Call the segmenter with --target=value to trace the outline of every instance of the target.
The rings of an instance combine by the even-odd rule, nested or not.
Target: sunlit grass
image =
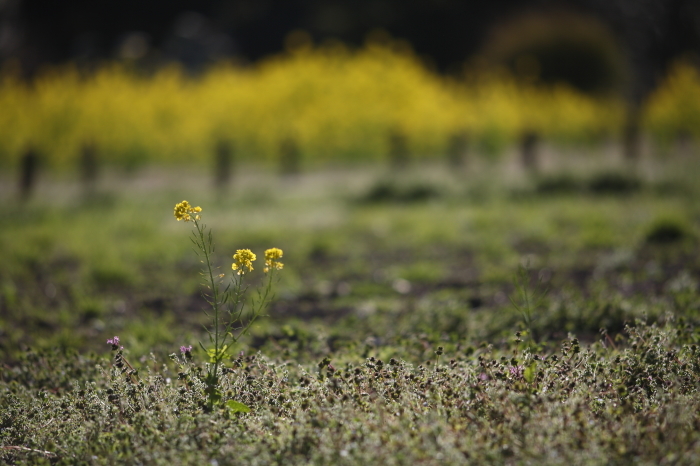
[[[191,255],[191,245],[182,238],[182,225],[172,220],[171,199],[195,198],[212,213],[207,222],[216,235],[218,251],[234,251],[242,246],[260,251],[274,243],[285,251],[286,266],[281,278],[275,319],[263,320],[257,333],[306,315],[334,319],[359,319],[353,327],[322,327],[328,332],[408,332],[413,322],[430,322],[429,313],[440,313],[445,301],[461,320],[465,305],[477,298],[483,303],[468,315],[476,320],[469,327],[476,337],[499,333],[514,317],[505,298],[514,271],[526,257],[537,270],[549,270],[560,289],[588,290],[593,285],[615,290],[626,280],[636,284],[674,279],[686,260],[693,260],[699,208],[693,195],[659,194],[649,181],[636,193],[621,195],[582,193],[561,196],[543,195],[503,180],[492,181],[492,190],[475,199],[468,193],[482,175],[477,172],[458,179],[434,175],[421,180],[413,173],[398,177],[396,182],[410,187],[414,182],[439,188],[440,196],[423,200],[368,203],[365,196],[378,176],[367,170],[302,174],[295,182],[279,183],[276,175],[245,170],[230,196],[217,201],[214,191],[201,188],[209,183],[206,171],[189,170],[189,179],[176,189],[183,172],[148,171],[123,181],[118,191],[105,192],[93,202],[84,202],[63,178],[43,183],[48,195],[16,207],[0,221],[0,250],[5,258],[0,274],[4,351],[12,354],[23,342],[41,347],[62,346],[96,347],[113,334],[122,335],[147,316],[154,321],[168,316],[178,324],[169,331],[193,333],[201,330],[198,263]],[[668,246],[649,243],[648,236],[659,220],[671,217],[678,220],[689,237]],[[392,314],[408,315],[413,304],[425,309],[407,321],[391,323]],[[254,186],[264,186],[265,201],[257,200],[250,192]],[[230,269],[230,256],[216,259],[214,266]],[[257,267],[251,277],[256,284],[262,275]],[[551,324],[550,317],[537,322],[547,329]],[[590,332],[598,316],[586,320]],[[56,331],[67,326],[75,330],[72,339],[70,331]],[[552,296],[567,301],[558,291]],[[112,186],[106,179],[103,191]],[[629,309],[637,316],[640,307]],[[621,269],[627,278],[618,278]]]

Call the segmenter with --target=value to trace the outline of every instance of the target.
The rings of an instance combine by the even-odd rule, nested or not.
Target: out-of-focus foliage
[[[649,99],[645,114],[645,124],[648,130],[657,140],[667,144],[679,136],[691,137],[695,139],[700,139],[700,73],[697,68],[687,63],[679,62],[671,70],[665,81]]]
[[[477,60],[484,60],[491,66],[503,66],[525,81],[553,84],[565,82],[582,91],[599,95],[612,95],[619,92],[629,78],[624,55],[613,33],[599,19],[585,15],[557,10],[545,12],[531,12],[506,18],[494,26]]]
[[[534,131],[544,137],[560,143],[585,143],[595,141],[607,135],[615,134],[621,127],[623,119],[623,107],[621,102],[612,99],[606,100],[591,98],[564,85],[545,88],[525,84],[509,77],[496,75],[480,77],[463,85],[456,85],[456,93],[459,97],[462,121],[468,131],[473,132],[480,144],[488,150],[490,142],[505,145],[520,137],[523,132]]]
[[[198,77],[188,76],[175,65],[145,76],[118,64],[105,65],[90,73],[82,73],[72,66],[47,71],[29,85],[6,70],[0,80],[0,165],[11,165],[28,145],[37,148],[54,168],[71,165],[85,143],[96,142],[104,160],[129,165],[152,161],[174,163],[208,161],[218,139],[225,138],[235,140],[240,159],[271,161],[277,158],[282,141],[292,139],[297,143],[306,163],[382,159],[389,150],[390,134],[404,134],[409,151],[418,158],[443,154],[453,133],[466,132],[483,153],[496,154],[526,131],[537,131],[544,137],[564,143],[583,143],[617,131],[622,122],[622,107],[620,102],[595,100],[564,86],[544,89],[525,85],[505,76],[480,77],[461,81],[446,79],[428,70],[409,48],[392,43],[370,43],[361,50],[351,50],[339,44],[316,47],[302,47],[247,68],[223,63]]]

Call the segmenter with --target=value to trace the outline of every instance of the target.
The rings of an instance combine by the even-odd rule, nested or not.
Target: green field
[[[699,358],[700,196],[698,162],[688,158],[665,158],[630,167],[555,169],[539,176],[527,176],[506,163],[491,162],[456,172],[433,163],[396,172],[370,168],[330,169],[285,177],[252,168],[241,168],[226,192],[215,192],[209,172],[151,168],[133,173],[105,173],[95,192],[86,194],[69,173],[43,176],[32,200],[17,203],[12,174],[1,174],[0,195],[6,208],[0,222],[0,358],[0,459],[10,464],[571,464],[697,464],[700,460],[700,367]],[[267,312],[233,350],[221,383],[224,397],[250,406],[250,413],[203,409],[204,391],[197,371],[208,359],[196,342],[205,341],[201,267],[189,240],[191,224],[174,221],[172,207],[184,198],[199,206],[216,242],[215,264],[229,274],[234,251],[245,247],[260,255],[268,247],[283,248],[285,266]],[[106,339],[119,334],[125,355],[139,375],[121,374]],[[524,302],[518,288],[543,299],[533,304],[530,322],[515,308]],[[195,346],[191,365],[170,357],[182,344]],[[253,289],[263,280],[261,263],[249,277]]]

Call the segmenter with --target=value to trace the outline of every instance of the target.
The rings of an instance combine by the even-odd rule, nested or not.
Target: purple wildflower
[[[519,366],[515,366],[509,367],[509,371],[511,376],[516,379],[519,379],[523,377],[523,373],[524,369],[522,365],[517,365]]]
[[[192,359],[192,355],[191,351],[192,349],[192,345],[186,346],[185,347],[184,345],[180,347],[181,354],[182,353],[186,360],[188,360],[188,361]]]
[[[115,336],[111,339],[107,340],[107,344],[111,344],[112,346],[112,350],[116,350],[119,349],[119,344],[120,340],[118,336]],[[123,349],[123,347],[120,348]]]

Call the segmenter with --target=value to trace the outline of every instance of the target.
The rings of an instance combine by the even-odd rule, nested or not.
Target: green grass
[[[317,172],[286,179],[253,171],[240,172],[227,196],[217,196],[206,173],[151,170],[126,178],[115,175],[103,180],[99,195],[85,200],[67,178],[45,179],[33,201],[14,204],[11,192],[1,191],[6,207],[0,222],[0,357],[0,459],[11,464],[246,464],[422,463],[437,464],[695,464],[700,431],[698,350],[700,197],[693,183],[698,167],[666,165],[664,178],[649,179],[639,174],[633,191],[542,191],[535,180],[490,175],[478,171],[457,176],[434,167],[391,177],[367,170]],[[216,242],[215,264],[227,273],[236,249],[283,248],[285,266],[267,317],[260,320],[226,363],[224,397],[250,405],[252,413],[202,412],[203,395],[196,367],[207,358],[196,348],[193,365],[180,365],[168,355],[203,338],[200,266],[189,242],[190,225],[174,221],[172,207],[184,198],[201,207]],[[525,333],[522,317],[510,303],[515,273],[526,261],[530,267],[527,288],[547,295],[533,315],[532,334]],[[135,384],[113,367],[106,339],[120,335],[125,355],[140,373]],[[375,199],[376,186],[394,186],[396,195]],[[592,173],[568,185],[585,186],[597,175]],[[251,277],[253,286],[262,279],[260,263]],[[671,182],[680,189],[656,189]],[[407,196],[412,192],[431,192],[430,196]]]

